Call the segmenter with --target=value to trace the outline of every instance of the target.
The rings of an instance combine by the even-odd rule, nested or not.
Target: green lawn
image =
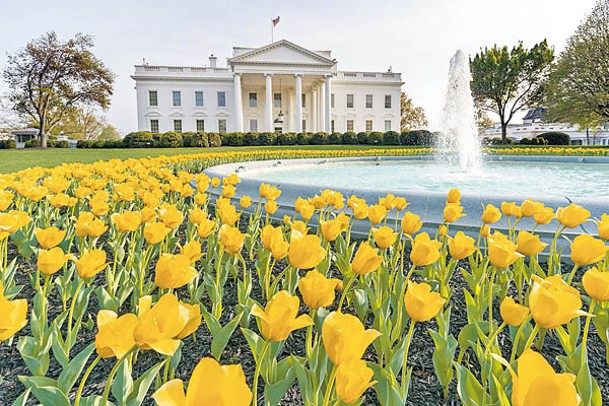
[[[207,152],[219,152],[233,150],[272,149],[350,149],[389,148],[396,148],[389,146],[341,145],[313,145],[309,146],[280,146],[246,147],[194,148],[168,148],[146,149],[38,149],[0,150],[0,173],[7,173],[14,172],[34,166],[51,167],[66,163],[78,162],[83,163],[92,163],[100,160],[150,157]]]

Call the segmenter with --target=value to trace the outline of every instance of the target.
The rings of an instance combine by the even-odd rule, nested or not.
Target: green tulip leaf
[[[158,373],[161,368],[162,368],[166,361],[162,361],[149,369],[142,374],[133,384],[133,388],[127,399],[126,406],[137,406],[141,405],[151,385]]]
[[[81,373],[89,358],[95,349],[95,343],[92,343],[85,348],[71,360],[67,366],[62,371],[58,380],[58,387],[65,393],[69,393],[73,387]]]
[[[19,380],[28,388],[29,388],[34,395],[42,405],[65,406],[70,406],[70,403],[67,397],[57,386],[57,381],[49,378],[37,377],[19,376]]]
[[[244,313],[239,313],[229,322],[214,333],[212,333],[212,337],[211,350],[212,354],[217,361],[220,361],[221,356],[227,344],[243,316]]]

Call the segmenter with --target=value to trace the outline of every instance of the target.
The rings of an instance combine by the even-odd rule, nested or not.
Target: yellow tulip
[[[159,222],[153,222],[147,223],[144,227],[144,237],[149,244],[156,244],[164,240],[164,238],[168,235],[171,230],[170,228],[166,227],[163,223]]]
[[[462,217],[467,216],[463,212],[463,207],[456,203],[452,203],[446,205],[443,212],[444,222],[451,223],[456,221]]]
[[[320,226],[323,238],[328,241],[334,241],[340,235],[343,230],[343,224],[336,219],[332,219],[334,220],[321,221]]]
[[[147,223],[155,221],[157,218],[157,214],[154,208],[150,207],[143,207],[140,212],[142,216],[142,220],[141,218],[142,223]]]
[[[513,298],[509,297],[505,297],[500,306],[500,313],[503,320],[508,324],[514,326],[519,326],[526,320],[530,313],[530,309],[515,302]]]
[[[220,217],[222,224],[229,225],[231,226],[237,223],[240,219],[241,213],[237,211],[235,206],[228,204],[224,206],[220,206],[218,203],[217,207],[217,211]]]
[[[602,214],[601,219],[600,221],[596,221],[597,227],[598,225],[598,237],[601,239],[605,241],[609,241],[609,215],[607,214]]]
[[[133,314],[126,314],[119,317],[115,312],[108,310],[100,310],[97,316],[97,320],[98,332],[95,337],[95,344],[98,355],[102,358],[108,358],[113,357],[120,358],[135,346],[134,333],[135,327],[138,322],[137,316]]]
[[[69,254],[65,254],[63,250],[59,247],[56,247],[49,250],[40,250],[38,255],[37,262],[37,266],[40,271],[45,274],[49,275],[53,274],[57,272],[64,266],[67,261],[73,257],[73,256]]]
[[[211,186],[214,188],[218,187],[221,183],[221,180],[219,178],[215,177],[211,179]]]
[[[77,271],[80,277],[84,279],[92,278],[93,277],[105,269],[108,263],[106,261],[106,252],[102,250],[96,249],[90,250],[92,251],[87,251],[76,261]]]
[[[220,244],[224,249],[227,252],[233,255],[237,255],[241,250],[243,246],[245,238],[247,237],[247,234],[242,233],[237,227],[226,225],[228,224],[223,224],[219,232],[219,240]]]
[[[459,189],[455,188],[452,188],[448,193],[446,203],[449,204],[455,204],[459,205],[460,204],[461,194]]]
[[[254,303],[251,314],[259,318],[261,326],[261,332],[266,340],[275,341],[282,341],[288,338],[289,334],[293,331],[313,324],[313,320],[307,315],[297,316],[300,302],[297,296],[292,296],[286,291],[283,290],[276,293],[268,302],[264,310]]]
[[[438,229],[437,234],[440,237],[445,237],[448,233],[448,228],[446,225],[442,224]]]
[[[583,286],[587,294],[592,298],[598,301],[603,302],[609,300],[609,272],[601,272],[597,267],[593,267],[584,273],[582,280]]]
[[[137,211],[127,211],[122,213],[114,213],[111,217],[115,224],[119,232],[126,233],[134,231],[138,229],[142,221],[142,213]]]
[[[500,220],[501,216],[501,213],[499,209],[493,205],[489,204],[484,207],[483,215],[482,213],[481,220],[486,224],[493,224]]]
[[[391,227],[386,226],[382,226],[373,230],[373,234],[374,238],[376,244],[379,248],[384,249],[391,247],[394,243],[396,241],[397,235]]]
[[[534,214],[533,217],[536,223],[541,225],[545,225],[548,224],[556,217],[554,212],[552,208],[550,207],[544,207]]]
[[[368,216],[369,208],[367,204],[365,203],[361,203],[363,204],[358,204],[353,207],[353,216],[357,219],[361,220],[367,218]]]
[[[518,234],[517,241],[517,250],[521,255],[529,256],[536,255],[543,251],[547,246],[547,244],[540,241],[540,237],[539,236],[523,230],[520,230]]]
[[[534,282],[529,295],[529,306],[534,319],[538,326],[548,329],[554,328],[567,323],[574,318],[588,314],[581,310],[582,304],[579,291],[562,280],[561,275],[554,275],[544,279],[537,276],[533,275]]]
[[[240,198],[239,202],[242,209],[246,209],[251,206],[251,205],[253,202],[251,197],[246,195],[245,195]]]
[[[150,307],[151,303],[151,296],[140,297],[139,310],[140,319],[135,328],[133,336],[137,345],[144,349],[152,349],[161,354],[168,355],[173,355],[178,348],[180,343],[178,336],[188,324],[190,319],[190,313],[188,309],[180,304],[177,298],[172,294],[164,294],[153,307]]]
[[[28,304],[26,299],[9,300],[8,298],[4,296],[3,284],[0,279],[0,313],[3,317],[0,317],[0,343],[5,340],[7,340],[23,328],[27,323],[27,314]]]
[[[278,208],[278,204],[273,200],[268,200],[264,205],[265,212],[270,215],[274,214],[277,210]]]
[[[449,251],[452,258],[459,260],[463,259],[469,256],[474,253],[477,249],[475,245],[475,239],[466,235],[461,230],[455,234],[455,236],[449,239],[448,243],[449,247]]]
[[[338,365],[336,372],[336,392],[340,400],[344,403],[351,404],[357,401],[367,389],[374,385],[377,381],[371,381],[374,374],[373,370],[367,366],[365,361],[353,359]]]
[[[315,268],[326,256],[326,252],[321,245],[321,242],[318,236],[314,235],[305,235],[303,236],[292,240],[289,247],[288,256],[289,263],[296,268],[305,269]]]
[[[214,232],[216,224],[215,221],[208,219],[204,219],[198,224],[197,229],[197,235],[201,238],[206,238]]]
[[[56,227],[52,226],[45,229],[36,228],[34,233],[38,242],[43,249],[48,249],[53,248],[60,244],[64,239],[66,235],[66,230],[61,230]]]
[[[306,273],[305,277],[301,278],[298,283],[298,287],[303,299],[303,302],[309,307],[315,309],[329,306],[334,302],[335,296],[335,291],[341,283],[340,279],[332,278],[327,278],[315,269],[314,269]]]
[[[394,202],[395,204],[395,208],[399,211],[401,211],[405,209],[409,204],[404,197],[396,197]]]
[[[161,205],[159,212],[159,220],[167,227],[171,229],[177,228],[183,221],[184,217],[181,211],[174,205],[167,203]]]
[[[423,224],[420,220],[420,216],[416,215],[411,212],[405,212],[402,219],[401,226],[402,232],[408,235],[412,236],[420,230]]]
[[[416,322],[423,322],[428,321],[435,317],[442,308],[446,301],[440,294],[431,290],[431,286],[426,283],[417,283],[409,280],[406,293],[404,299],[406,310],[410,318]]]
[[[183,406],[206,405],[246,406],[252,403],[252,393],[247,384],[245,376],[241,365],[226,365],[222,366],[212,358],[203,358],[196,366],[191,376],[186,393],[184,389],[184,382],[180,379],[173,379],[161,386],[152,396],[158,406]]]
[[[354,273],[360,275],[364,275],[376,271],[380,266],[383,261],[383,257],[379,255],[377,249],[373,248],[367,241],[363,241],[360,245],[353,258],[351,263],[351,267]]]
[[[162,254],[157,263],[155,269],[155,284],[162,289],[175,288],[179,288],[188,284],[199,274],[191,265],[191,260],[189,256],[184,254],[175,255],[169,254]]]
[[[349,227],[351,221],[351,217],[342,212],[336,216],[335,220],[339,222],[343,231],[346,231]]]
[[[429,236],[425,231],[415,236],[410,254],[410,259],[413,264],[417,266],[427,266],[437,261],[440,256],[439,250],[441,246],[440,242],[436,240],[431,240]]]
[[[311,204],[307,203],[305,203],[300,205],[300,206],[297,210],[303,219],[303,220],[308,221],[313,215],[315,211],[315,207]]]
[[[236,192],[236,188],[235,186],[230,184],[227,184],[222,187],[222,191],[221,193],[223,197],[231,199],[235,194]]]
[[[524,201],[521,205],[521,209],[523,217],[533,217],[535,214],[544,209],[544,204],[540,202],[533,201],[532,199],[529,199]]]
[[[543,356],[530,349],[526,349],[517,361],[518,374],[516,373],[508,362],[499,356],[492,354],[492,356],[507,368],[512,378],[512,393],[511,400],[513,406],[532,406],[545,405],[576,406],[580,404],[580,399],[575,387],[575,375],[568,373],[557,374]]]
[[[369,345],[382,334],[376,330],[372,329],[366,330],[360,320],[355,316],[348,314],[344,314],[340,312],[331,312],[324,320],[322,327],[322,338],[325,350],[329,358],[335,366],[349,361],[360,359]]]
[[[110,208],[109,204],[103,201],[99,201],[95,200],[97,201],[90,201],[90,205],[91,211],[95,216],[102,216],[108,213]]]
[[[182,330],[175,338],[183,339],[192,334],[198,329],[201,324],[202,318],[201,310],[200,305],[196,304],[192,305],[180,301],[179,304],[184,307],[189,311],[189,317],[188,321],[186,325]]]
[[[560,223],[564,226],[568,228],[574,228],[582,224],[587,221],[590,216],[590,211],[572,202],[569,206],[565,207],[558,208],[556,213],[556,217]]]
[[[491,232],[491,227],[490,229],[489,225],[486,224],[482,226],[480,234],[483,237],[487,238],[489,237]]]
[[[387,214],[387,210],[384,206],[376,204],[376,205],[369,206],[367,215],[372,225],[376,225],[380,223],[385,217]]]
[[[191,263],[194,263],[199,260],[202,256],[202,247],[199,242],[195,240],[191,240],[181,248],[180,253],[185,255],[190,258]]]
[[[488,254],[491,264],[497,268],[506,268],[513,264],[517,260],[523,256],[517,252],[517,245],[510,241],[507,236],[497,231],[488,238],[489,244]]]
[[[584,266],[596,263],[600,261],[604,258],[605,254],[609,248],[605,245],[603,241],[595,238],[587,234],[583,234],[576,237],[570,245],[571,250],[570,259],[576,264],[580,266]]]
[[[504,215],[509,217],[512,216],[519,218],[522,216],[521,208],[514,202],[502,202],[501,205],[501,210]]]
[[[82,212],[77,220],[75,224],[75,231],[78,237],[83,237],[87,236],[96,238],[102,235],[108,228],[104,221],[95,218],[93,214],[89,212]]]

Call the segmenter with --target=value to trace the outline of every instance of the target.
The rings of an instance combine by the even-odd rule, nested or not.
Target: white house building
[[[233,56],[227,59],[227,67],[217,67],[217,58],[211,55],[208,67],[136,65],[133,77],[136,83],[138,128],[154,132],[177,131],[239,132],[254,131],[260,132],[375,131],[400,130],[400,95],[402,83],[401,74],[390,71],[380,72],[337,71],[337,60],[332,58],[331,51],[311,51],[286,40],[281,40],[259,48],[233,47]]]
[[[561,132],[570,135],[572,145],[609,145],[609,126],[605,125],[598,128],[586,130],[581,128],[576,125],[572,125],[565,123],[552,123],[544,121],[547,110],[545,107],[530,108],[523,119],[523,124],[509,124],[507,128],[507,136],[519,140],[526,138],[534,138],[546,132]],[[496,124],[495,126],[485,130],[483,135],[487,137],[496,138],[501,137],[501,124]]]

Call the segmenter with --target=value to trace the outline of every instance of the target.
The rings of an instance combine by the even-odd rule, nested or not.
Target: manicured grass
[[[398,148],[389,146],[343,145],[308,145],[304,146],[275,146],[253,147],[231,147],[209,148],[169,148],[147,149],[33,149],[7,150],[0,150],[0,173],[10,173],[36,166],[51,167],[66,163],[78,162],[83,163],[91,163],[101,160],[152,157],[163,155],[173,155],[209,152],[220,152],[232,150],[275,149],[316,149],[320,150],[343,149]]]

